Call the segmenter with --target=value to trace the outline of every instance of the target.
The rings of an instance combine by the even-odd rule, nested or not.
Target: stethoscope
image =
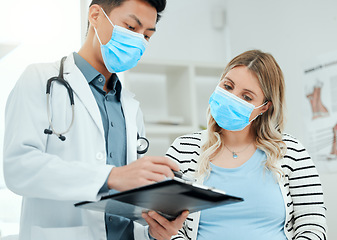
[[[68,82],[64,79],[63,74],[64,62],[66,59],[66,57],[63,57],[60,63],[59,76],[50,78],[47,82],[46,88],[47,104],[47,113],[49,124],[49,129],[45,129],[43,133],[50,135],[54,134],[55,135],[62,141],[66,141],[66,136],[65,138],[64,134],[68,133],[73,125],[74,121],[75,114],[74,101],[74,95],[73,90]],[[66,131],[62,132],[58,132],[54,129],[51,118],[50,107],[50,98],[51,86],[53,82],[54,81],[58,82],[61,84],[66,88],[68,93],[72,110],[72,119],[70,124]],[[140,154],[144,154],[148,151],[149,145],[149,140],[144,137],[140,137],[138,133],[137,134],[137,153]]]
[[[66,139],[67,138],[63,135],[67,133],[68,133],[72,126],[74,121],[74,115],[75,117],[74,110],[74,100],[73,91],[69,83],[64,79],[63,74],[64,60],[65,62],[66,57],[63,57],[61,60],[59,73],[58,77],[54,77],[50,78],[47,82],[46,88],[47,102],[47,114],[50,128],[44,130],[44,133],[50,135],[55,134],[61,141],[65,141]],[[56,132],[53,126],[51,118],[50,109],[50,95],[51,85],[53,81],[56,81],[64,85],[68,92],[69,97],[72,110],[72,119],[70,124],[67,130],[63,132]]]
[[[140,154],[145,154],[148,150],[149,146],[149,142],[147,138],[143,137],[140,137],[138,133],[137,134],[137,153]]]

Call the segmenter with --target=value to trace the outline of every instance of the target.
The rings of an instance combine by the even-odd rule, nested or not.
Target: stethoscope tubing
[[[69,132],[71,128],[73,125],[75,116],[74,97],[73,90],[68,82],[65,80],[63,76],[64,62],[66,59],[66,57],[63,57],[60,62],[60,68],[58,77],[54,77],[50,78],[47,82],[46,88],[47,108],[47,114],[48,118],[49,126],[50,129],[45,129],[44,133],[47,134],[54,134],[59,137],[59,139],[63,141],[66,139],[63,135]],[[70,102],[72,109],[72,119],[70,124],[66,131],[62,132],[57,132],[54,128],[51,118],[50,101],[51,86],[54,81],[58,82],[63,85],[67,90],[69,96]]]
[[[47,96],[47,112],[49,124],[51,131],[52,129],[53,134],[57,135],[59,137],[69,132],[71,128],[73,125],[75,117],[75,108],[74,104],[71,105],[72,111],[72,119],[70,124],[67,130],[63,132],[56,132],[53,126],[51,118],[50,107],[50,93],[48,93]]]

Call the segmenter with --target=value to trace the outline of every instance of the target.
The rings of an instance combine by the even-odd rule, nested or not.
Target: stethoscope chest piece
[[[137,153],[140,154],[144,154],[148,151],[149,145],[149,140],[144,137],[140,137],[138,133],[137,134]]]

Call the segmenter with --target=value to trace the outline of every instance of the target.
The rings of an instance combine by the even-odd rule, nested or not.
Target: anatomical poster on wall
[[[319,171],[330,172],[337,172],[337,52],[331,52],[331,53],[319,56],[311,61],[308,61],[303,68],[305,93],[304,116],[309,145],[308,143],[307,149],[314,161]]]

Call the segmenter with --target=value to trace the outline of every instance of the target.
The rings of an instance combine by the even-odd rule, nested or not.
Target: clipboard
[[[159,182],[141,187],[113,194],[104,196],[98,202],[91,202],[87,201],[76,203],[75,207],[98,211],[125,217],[145,225],[148,223],[141,217],[142,212],[146,212],[153,210],[157,212],[169,220],[173,220],[185,210],[187,210],[191,213],[205,209],[222,205],[235,203],[243,201],[243,199],[239,197],[228,195],[224,191],[212,188],[189,181],[184,180],[180,178],[174,177],[173,179],[169,179]]]

